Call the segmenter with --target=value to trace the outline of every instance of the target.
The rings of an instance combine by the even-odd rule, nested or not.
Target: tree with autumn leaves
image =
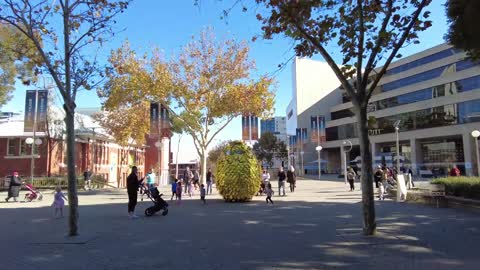
[[[137,128],[139,133],[146,134],[150,120],[143,114],[148,112],[147,104],[151,102],[159,102],[169,107],[171,117],[183,124],[183,131],[192,137],[196,152],[201,160],[202,183],[206,180],[207,148],[221,131],[235,118],[245,113],[249,113],[261,116],[270,114],[274,103],[273,83],[272,79],[264,75],[254,80],[252,73],[255,69],[255,64],[248,56],[249,48],[245,42],[238,42],[232,39],[217,40],[210,29],[205,29],[200,35],[198,39],[192,38],[191,42],[184,46],[180,54],[172,57],[169,61],[163,59],[158,50],[154,50],[151,55],[145,54],[140,56],[126,43],[120,48],[112,52],[109,60],[113,68],[107,73],[108,81],[105,88],[99,91],[100,96],[104,98],[103,107],[108,112],[115,112],[119,110],[124,113],[121,117],[125,119],[125,123],[129,123]]]
[[[279,0],[255,0],[265,8],[256,16],[262,24],[263,38],[270,39],[276,35],[284,35],[296,41],[295,51],[298,56],[309,57],[318,54],[326,61],[333,71],[351,100],[357,120],[357,128],[362,160],[361,176],[364,234],[369,235],[374,234],[376,229],[373,189],[372,153],[368,133],[368,125],[367,108],[373,92],[378,89],[378,83],[393,60],[400,57],[400,49],[411,43],[419,43],[418,32],[423,31],[431,26],[431,21],[428,20],[430,12],[424,10],[432,0],[405,0],[401,1],[389,0],[374,1],[364,0],[344,0],[340,1],[322,0],[301,1]]]

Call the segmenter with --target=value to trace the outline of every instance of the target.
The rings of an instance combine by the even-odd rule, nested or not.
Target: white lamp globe
[[[471,134],[474,138],[478,138],[480,135],[480,131],[479,130],[475,130],[471,132]]]
[[[33,138],[29,138],[31,137],[28,138],[25,140],[26,144],[33,144],[34,141]]]
[[[318,146],[314,149],[316,149],[316,151],[321,151],[322,150],[322,146]]]

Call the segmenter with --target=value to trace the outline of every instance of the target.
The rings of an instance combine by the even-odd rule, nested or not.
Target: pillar
[[[160,184],[163,185],[168,185],[169,183],[169,160],[170,162],[169,154],[170,150],[169,145],[170,139],[166,137],[163,137],[161,141],[161,161],[160,168],[161,166]]]
[[[463,138],[463,144],[464,158],[466,175],[468,176],[472,176],[474,175],[473,170],[474,169],[476,160],[475,159],[475,155],[474,151],[475,149],[475,145],[474,143],[473,138],[470,133],[462,134]]]
[[[411,155],[411,166],[413,174],[414,175],[418,175],[419,173],[419,169],[418,164],[421,164],[423,161],[421,146],[420,142],[416,139],[410,139]]]

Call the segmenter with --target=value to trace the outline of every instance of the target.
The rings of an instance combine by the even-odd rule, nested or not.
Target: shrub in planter
[[[227,202],[241,202],[250,201],[259,189],[261,176],[261,168],[250,148],[242,142],[238,141],[233,141],[226,146],[218,159],[215,173],[216,179],[216,185],[219,192]]]
[[[432,181],[432,184],[445,184],[445,190],[447,195],[462,197],[476,199],[480,199],[480,177],[449,177],[447,178],[440,178]]]

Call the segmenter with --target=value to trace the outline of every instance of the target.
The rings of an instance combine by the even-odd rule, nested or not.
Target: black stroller
[[[145,209],[145,215],[147,216],[151,216],[160,211],[162,211],[162,215],[165,216],[168,214],[168,203],[162,199],[162,193],[161,195],[156,187],[149,189],[145,186],[141,186],[143,193],[147,195],[147,197],[151,199],[154,204],[154,205]]]

